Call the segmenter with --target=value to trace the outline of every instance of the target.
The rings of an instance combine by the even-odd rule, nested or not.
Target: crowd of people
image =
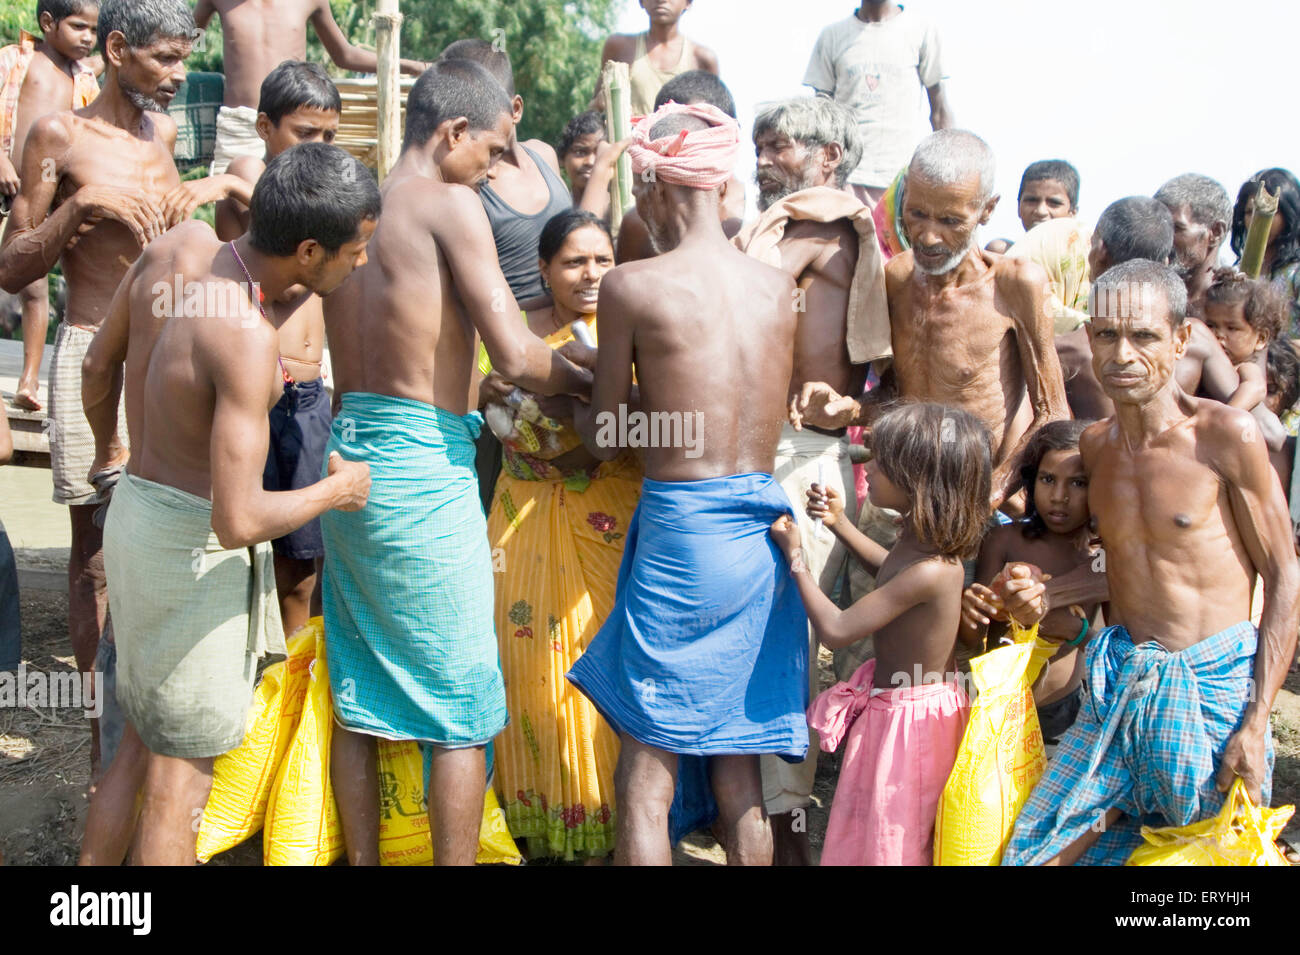
[[[748,147],[715,54],[679,29],[692,0],[642,0],[648,31],[608,38],[601,59],[628,62],[634,119],[631,137],[608,141],[601,88],[555,146],[517,135],[525,111],[507,51],[483,38],[457,40],[432,64],[413,62],[401,155],[383,181],[334,144],[342,101],[324,68],[304,61],[308,22],[340,68],[374,70],[374,55],[347,44],[323,0],[251,8],[215,0],[38,0],[41,38],[0,52],[0,189],[12,205],[0,255],[0,284],[37,301],[56,262],[69,286],[51,362],[49,428],[55,495],[72,513],[69,632],[79,670],[104,674],[103,716],[92,728],[93,793],[81,855],[85,864],[191,864],[216,757],[241,744],[259,666],[284,657],[287,637],[321,615],[335,718],[328,768],[351,865],[379,863],[378,739],[420,742],[436,861],[472,865],[488,786],[528,857],[664,865],[681,834],[710,826],[732,864],[811,864],[807,819],[819,751],[843,750],[822,864],[929,864],[937,810],[971,711],[959,671],[1016,624],[1060,644],[1032,693],[1051,761],[1016,822],[1003,863],[1123,863],[1145,824],[1182,825],[1216,814],[1234,777],[1266,804],[1272,777],[1271,706],[1295,655],[1300,606],[1293,485],[1300,390],[1300,185],[1286,169],[1267,168],[1230,194],[1208,176],[1179,174],[1152,196],[1119,198],[1089,227],[1078,219],[1080,176],[1064,159],[1032,163],[1016,196],[1025,235],[978,244],[996,205],[994,152],[977,134],[951,127],[936,26],[891,0],[869,0],[818,38],[804,81],[815,93],[761,105],[752,130],[759,215],[749,219],[736,155]],[[226,93],[212,175],[183,183],[171,158],[177,130],[164,111],[181,85],[196,28],[216,14],[225,29]],[[1263,186],[1281,197],[1258,279],[1221,264],[1225,240],[1239,257]],[[37,408],[42,317],[33,306],[18,402]],[[636,208],[612,222],[609,187],[621,156],[630,156]],[[830,650],[837,684],[818,694],[818,650]],[[933,131],[921,139],[909,127],[924,89]],[[216,201],[216,230],[191,216]]]

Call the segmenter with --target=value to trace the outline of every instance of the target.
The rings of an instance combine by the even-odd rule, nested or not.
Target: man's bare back
[[[779,245],[783,270],[795,276],[802,298],[794,351],[794,364],[790,385],[790,397],[795,396],[806,381],[824,381],[841,394],[860,394],[865,376],[865,366],[855,366],[850,362],[847,344],[847,311],[859,250],[858,235],[847,219],[828,223],[791,221]]]
[[[956,281],[939,289],[922,280],[909,250],[889,260],[885,269],[898,389],[902,397],[962,408],[980,419],[991,432],[994,448],[993,496],[1000,502],[1011,484],[1018,454],[1029,434],[1044,422],[1068,416],[1061,371],[1054,346],[1051,323],[1043,307],[1045,272],[1034,263],[972,250],[956,269]]]
[[[681,448],[645,448],[645,476],[659,481],[690,481],[751,472],[771,473],[791,373],[796,321],[793,280],[786,273],[753,260],[727,243],[719,227],[714,241],[689,242],[655,258],[619,267],[604,278],[601,289],[602,336],[593,411],[618,414],[618,406],[627,402],[634,359],[643,413],[677,413],[703,423],[702,454],[688,458]],[[617,375],[602,375],[607,365],[620,369]]]
[[[214,13],[220,17],[222,26],[225,107],[257,107],[261,83],[273,69],[285,60],[304,60],[306,56],[306,28],[309,21],[335,64],[347,70],[374,72],[374,54],[358,50],[349,43],[334,19],[328,0],[200,0],[195,9],[195,22],[201,29],[206,27]],[[422,64],[403,60],[403,73],[419,73]]]

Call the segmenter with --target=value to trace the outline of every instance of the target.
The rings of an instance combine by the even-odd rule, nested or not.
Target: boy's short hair
[[[341,99],[338,89],[320,65],[303,61],[285,60],[271,71],[261,85],[257,112],[265,114],[272,123],[278,125],[283,117],[305,107],[341,113]]]
[[[251,198],[249,238],[253,247],[264,254],[281,257],[293,255],[301,242],[314,238],[332,257],[344,244],[356,240],[362,221],[378,219],[381,211],[380,193],[372,173],[340,147],[322,143],[304,143],[291,148],[272,159],[259,179]]]
[[[467,119],[471,131],[477,132],[493,128],[502,114],[512,115],[511,99],[492,73],[476,62],[464,59],[440,59],[416,81],[408,96],[405,134],[403,148],[424,146],[442,123],[462,116]]]
[[[734,119],[737,115],[734,97],[727,86],[715,74],[699,69],[684,72],[665,83],[656,96],[653,107],[656,111],[670,101],[685,105],[704,102],[714,106]]]
[[[56,24],[66,18],[83,12],[88,8],[99,8],[99,0],[38,0],[37,9],[37,17],[38,23],[42,14],[49,13]]]
[[[1036,161],[1030,164],[1023,173],[1017,197],[1017,203],[1021,199],[1027,185],[1032,182],[1048,180],[1059,182],[1066,192],[1072,210],[1077,210],[1080,185],[1080,177],[1075,167],[1067,161],[1057,159]]]
[[[484,67],[497,81],[512,100],[516,94],[515,82],[510,56],[502,49],[498,49],[496,45],[482,39],[470,38],[455,41],[447,46],[439,56],[439,60],[463,59],[472,61]]]
[[[1094,233],[1103,243],[1112,262],[1117,264],[1133,259],[1145,259],[1160,263],[1168,262],[1173,252],[1174,230],[1172,215],[1163,203],[1145,196],[1131,196],[1116,201],[1107,206],[1094,227]]]
[[[560,143],[557,149],[557,156],[562,160],[574,146],[577,140],[590,135],[599,134],[605,139],[605,123],[603,114],[593,110],[581,113],[573,117],[565,126]]]
[[[1206,303],[1220,305],[1242,305],[1244,319],[1255,332],[1265,334],[1269,342],[1280,338],[1288,310],[1287,300],[1271,282],[1252,278],[1232,267],[1216,269],[1206,293]]]
[[[102,0],[97,27],[98,50],[103,53],[108,36],[114,31],[123,33],[129,49],[145,48],[159,39],[184,39],[192,41],[198,33],[191,8],[184,0]]]
[[[1300,399],[1300,357],[1290,341],[1276,340],[1269,343],[1267,351],[1267,394],[1278,396],[1280,412],[1284,412],[1293,407]]]

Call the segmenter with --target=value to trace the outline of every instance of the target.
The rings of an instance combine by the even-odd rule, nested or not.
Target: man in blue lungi
[[[1117,413],[1084,432],[1080,447],[1089,476],[1089,504],[1104,543],[1112,625],[1091,637],[1083,620],[1076,622],[1086,646],[1087,692],[1079,714],[1017,820],[1003,864],[1122,864],[1141,843],[1140,825],[1183,826],[1217,814],[1234,777],[1241,777],[1257,806],[1269,799],[1272,764],[1269,712],[1296,647],[1300,580],[1287,506],[1259,428],[1249,413],[1182,393],[1172,373],[1189,340],[1185,285],[1168,266],[1135,259],[1107,270],[1094,284],[1089,335],[1096,374]],[[1263,612],[1258,632],[1250,621],[1255,576],[1263,579]],[[1007,607],[1017,620],[1032,620],[1043,610]]]
[[[660,255],[617,268],[601,282],[602,331],[590,417],[577,422],[594,454],[611,459],[624,445],[644,448],[645,478],[639,506],[628,533],[614,611],[568,675],[620,734],[622,748],[615,780],[618,815],[615,861],[620,864],[670,864],[668,821],[680,756],[706,757],[730,862],[770,865],[773,839],[763,809],[759,754],[803,758],[808,745],[806,618],[795,586],[767,529],[791,504],[771,474],[792,370],[796,295],[792,277],[735,250],[719,225],[718,204],[733,167],[740,133],[735,121],[711,105],[668,105],[637,125],[631,147],[637,208]]]
[[[351,864],[377,864],[379,796],[375,738],[420,741],[430,764],[427,804],[437,864],[474,864],[485,790],[485,747],[508,722],[494,626],[492,567],[474,467],[475,441],[483,419],[468,405],[478,332],[497,371],[535,394],[588,394],[590,377],[528,332],[498,263],[488,219],[475,192],[506,148],[512,127],[511,101],[492,75],[475,62],[449,59],[429,69],[408,95],[404,151],[383,184],[386,212],[369,247],[370,262],[324,304],[340,401],[328,450],[371,465],[371,495],[365,509],[321,521],[326,551],[323,591],[327,654],[336,720],[329,765]]]

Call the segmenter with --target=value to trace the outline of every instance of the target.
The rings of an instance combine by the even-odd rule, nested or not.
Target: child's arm
[[[1266,377],[1253,359],[1234,366],[1240,382],[1238,387],[1226,402],[1229,406],[1249,411],[1262,402],[1266,396]]]
[[[335,20],[328,0],[319,0],[310,17],[311,24],[327,53],[336,66],[354,72],[377,73],[377,54],[351,44]],[[400,59],[400,73],[418,76],[425,71],[428,65],[417,61]]]
[[[784,515],[772,525],[770,532],[787,559],[810,621],[820,642],[831,649],[840,649],[851,645],[887,625],[911,608],[934,598],[934,591],[940,577],[933,561],[922,561],[908,568],[842,612],[820,589],[803,559],[799,527],[789,515]]]
[[[820,520],[871,573],[875,574],[888,555],[888,550],[863,534],[844,515],[844,502],[839,492],[832,488],[824,488],[814,483],[808,493],[807,514],[814,520]]]

